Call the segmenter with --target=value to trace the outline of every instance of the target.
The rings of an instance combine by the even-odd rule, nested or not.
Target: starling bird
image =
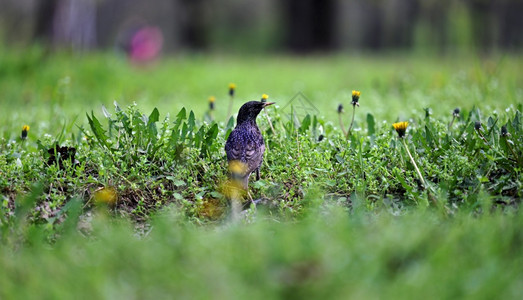
[[[248,188],[249,175],[256,170],[256,179],[259,180],[260,176],[260,168],[262,161],[265,148],[263,137],[256,123],[256,118],[261,111],[267,106],[274,104],[274,102],[251,101],[246,103],[240,108],[237,119],[237,124],[235,128],[228,137],[225,147],[231,177],[240,182],[246,191]]]

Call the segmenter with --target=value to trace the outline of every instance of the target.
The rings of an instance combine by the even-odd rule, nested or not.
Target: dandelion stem
[[[479,135],[482,140],[483,138],[484,143],[485,142],[489,147],[490,145],[486,139],[483,135],[479,130],[476,130],[477,134]]]
[[[517,156],[516,154],[512,147],[508,141],[508,140],[505,136],[505,142],[508,147],[512,153],[518,164],[519,165],[521,165],[519,158],[518,154]]]
[[[451,121],[448,126],[448,130],[450,130],[456,118],[456,117],[454,114],[453,117]]]
[[[427,188],[427,186],[423,177],[418,167],[409,150],[404,138],[402,138],[402,141],[404,146],[411,161],[419,177],[422,184],[425,189]]]
[[[341,157],[342,158],[342,162],[339,162],[336,166],[336,172],[334,173],[339,174],[341,170],[340,169],[344,163],[345,161],[345,157],[347,150],[347,148],[345,148],[343,153]]]
[[[348,138],[351,133],[351,128],[352,130],[355,114],[355,107],[353,104],[353,112],[351,121],[350,126],[346,135],[346,139],[348,139]]]
[[[264,108],[264,113],[270,126],[273,133],[274,134],[276,133],[271,121],[271,120],[266,110]]]
[[[402,138],[403,144],[412,163],[419,177],[421,182],[424,189],[427,190],[427,195],[431,202],[432,201],[437,207],[438,205],[437,198],[433,195],[435,194],[431,187],[427,185],[415,161],[412,156],[404,138]],[[448,213],[447,210],[446,213]]]
[[[241,202],[239,194],[240,193],[236,190],[235,189],[232,193],[231,202],[231,219],[233,223],[238,221],[240,219],[241,209]]]
[[[227,116],[227,120],[229,120],[231,116],[233,105],[233,98],[234,98],[231,94],[228,108]]]

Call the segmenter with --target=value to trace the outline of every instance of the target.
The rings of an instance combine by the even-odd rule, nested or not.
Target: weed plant
[[[300,121],[296,116],[288,120],[276,110],[271,111],[274,133],[264,117],[259,121],[269,149],[262,167],[263,179],[250,184],[254,196],[262,200],[278,215],[296,218],[303,209],[305,195],[311,190],[320,190],[322,201],[337,202],[349,208],[356,196],[364,200],[364,205],[371,209],[384,205],[396,210],[413,206],[428,206],[430,202],[450,213],[461,207],[477,211],[493,205],[518,206],[522,195],[521,166],[522,123],[520,110],[509,110],[505,113],[482,119],[479,110],[474,108],[468,111],[464,109],[452,128],[447,128],[451,115],[441,121],[429,116],[412,120],[403,142],[397,138],[391,124],[378,122],[369,113],[364,130],[352,132],[347,141],[342,132],[318,117],[307,115]],[[88,128],[78,127],[78,135],[71,135],[72,139],[45,137],[38,141],[39,151],[27,151],[25,140],[3,144],[1,187],[4,195],[3,214],[8,215],[15,208],[17,197],[30,190],[32,183],[42,183],[44,191],[37,201],[33,216],[36,221],[55,224],[62,208],[71,198],[83,199],[87,207],[95,206],[97,190],[107,188],[114,189],[116,194],[109,204],[114,213],[129,215],[138,220],[145,220],[157,209],[171,202],[179,207],[186,217],[196,222],[213,221],[224,217],[228,203],[223,194],[223,185],[226,181],[224,143],[234,124],[232,117],[226,125],[200,121],[184,108],[171,120],[168,116],[160,120],[160,112],[156,108],[149,114],[142,114],[135,104],[123,110],[115,103],[114,112],[103,107],[104,119],[100,121],[93,113],[87,114]],[[65,144],[76,152],[74,161],[63,154],[57,158],[51,153],[55,144]],[[417,173],[413,160],[417,162],[422,173]],[[409,159],[408,147],[414,158]]]

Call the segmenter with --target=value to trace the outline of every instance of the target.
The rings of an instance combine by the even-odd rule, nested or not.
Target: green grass
[[[18,53],[0,50],[0,89],[2,93],[0,119],[0,269],[0,298],[27,297],[36,293],[43,298],[69,298],[74,295],[145,298],[177,296],[191,298],[289,298],[293,297],[374,298],[389,294],[391,298],[517,298],[521,293],[521,215],[523,144],[521,57],[509,56],[488,58],[464,57],[425,58],[404,56],[256,57],[199,56],[167,58],[149,67],[130,66],[123,58],[101,53],[79,56],[50,54],[34,48]],[[263,199],[264,205],[245,211],[240,219],[232,222],[226,192],[227,181],[224,143],[235,122],[226,119],[229,81],[237,84],[234,111],[246,100],[257,99],[266,92],[278,105],[267,110],[275,132],[262,112],[258,119],[267,145],[261,180],[249,183],[253,197]],[[346,139],[340,129],[336,109],[340,102],[345,106],[344,123],[347,128],[352,114],[350,94],[353,89],[362,91],[351,135]],[[300,91],[319,112],[307,116],[297,105],[285,106]],[[395,121],[410,121],[404,145],[391,126]],[[216,110],[209,116],[207,98],[216,95]],[[31,125],[27,141],[19,138],[23,124]],[[452,110],[458,106],[462,110],[451,126]],[[421,180],[405,148],[406,145],[420,170]],[[52,150],[57,145],[76,148],[61,152]],[[63,157],[74,152],[74,160]]]
[[[497,212],[479,217],[461,214],[449,219],[440,217],[432,213],[418,211],[395,217],[385,211],[370,213],[360,211],[350,215],[334,207],[328,207],[320,214],[312,212],[298,223],[277,223],[261,213],[253,224],[231,224],[210,228],[189,226],[174,209],[163,211],[153,222],[149,234],[141,238],[134,236],[132,226],[123,220],[115,220],[102,213],[94,216],[94,229],[89,239],[77,234],[73,226],[53,247],[41,241],[43,233],[35,227],[18,227],[17,231],[25,232],[28,238],[26,247],[1,247],[0,297],[5,298],[42,298],[65,299],[79,296],[101,298],[159,298],[270,299],[285,298],[373,299],[383,297],[401,299],[459,299],[517,299],[521,296],[522,233],[523,219],[520,213],[501,214]]]
[[[523,83],[523,76],[520,71],[523,66],[523,59],[516,56],[504,56],[482,59],[473,56],[467,57],[430,58],[410,55],[370,56],[335,56],[298,58],[292,57],[244,57],[200,56],[167,58],[150,67],[131,67],[124,58],[108,54],[73,56],[69,54],[51,55],[35,48],[21,53],[1,52],[0,89],[2,93],[2,124],[12,125],[4,129],[14,130],[22,126],[17,122],[29,123],[37,136],[47,133],[54,135],[61,127],[63,121],[72,122],[75,116],[80,116],[78,122],[84,122],[83,113],[92,109],[99,115],[101,104],[109,108],[116,99],[122,107],[135,102],[146,112],[158,107],[162,115],[176,113],[184,106],[201,117],[207,108],[207,98],[212,95],[217,97],[217,120],[225,121],[228,100],[226,87],[231,81],[238,85],[235,109],[245,101],[260,98],[262,93],[266,93],[282,108],[297,92],[302,92],[319,110],[319,115],[331,121],[337,121],[335,111],[338,103],[344,103],[348,106],[351,90],[356,89],[362,91],[360,117],[370,112],[380,120],[393,121],[399,118],[410,118],[422,114],[422,108],[430,107],[437,116],[447,116],[454,107],[471,108],[475,105],[481,108],[486,115],[495,110],[499,111],[521,102],[520,88]]]

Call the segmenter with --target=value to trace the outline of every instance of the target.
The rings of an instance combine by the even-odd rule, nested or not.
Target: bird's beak
[[[276,103],[275,102],[266,102],[263,104],[263,108],[264,107],[271,105]]]

